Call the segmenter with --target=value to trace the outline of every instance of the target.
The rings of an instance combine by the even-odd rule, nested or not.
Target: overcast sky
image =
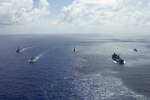
[[[47,33],[96,33],[103,34],[109,33],[107,34],[114,33],[120,33],[124,34],[129,33],[138,33],[142,34],[150,32],[150,0],[0,0],[0,34],[13,34],[38,33],[42,34]]]

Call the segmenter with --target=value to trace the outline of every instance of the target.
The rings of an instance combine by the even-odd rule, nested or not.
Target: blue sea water
[[[149,36],[139,36],[141,35],[133,36],[103,36],[85,35],[67,36],[37,35],[1,35],[0,38],[0,100],[150,100],[150,44]],[[115,63],[111,60],[111,56],[114,52],[119,53],[122,58],[126,61],[125,65],[120,65]],[[40,57],[35,63],[31,64],[27,61],[33,56]],[[24,50],[22,52],[17,54],[15,51],[18,45]],[[133,52],[132,49],[137,48],[139,52]],[[75,46],[77,51],[73,52],[72,50]]]

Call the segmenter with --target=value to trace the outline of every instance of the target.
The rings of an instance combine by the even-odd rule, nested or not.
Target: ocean
[[[1,35],[0,38],[0,100],[150,100],[150,39],[149,41],[150,36],[146,35],[130,35],[126,36],[120,35],[69,35],[67,36],[63,35],[57,36],[59,35]],[[115,52],[120,55],[121,58],[125,60],[126,64],[122,65],[112,62],[111,56]],[[33,56],[38,57],[37,62],[30,64],[29,59]],[[17,45],[22,49],[20,53],[16,53]],[[76,48],[76,52],[72,52],[74,47]],[[138,52],[133,51],[134,48],[137,48]]]

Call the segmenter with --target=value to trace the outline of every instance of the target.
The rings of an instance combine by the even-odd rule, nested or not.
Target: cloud
[[[49,9],[48,11],[49,2],[48,4],[47,0],[40,0],[39,2],[39,6],[38,8],[34,8],[33,1],[34,0],[0,0],[0,25],[8,25],[21,24],[25,24],[37,22],[41,21],[43,18],[44,17],[49,15],[50,13]]]
[[[59,17],[59,23],[63,23],[79,25],[84,26],[90,25],[95,26],[135,26],[145,26],[150,25],[150,1],[148,0],[74,0],[71,5],[69,5],[63,8]]]
[[[58,16],[50,12],[50,5],[48,1],[49,0],[37,0],[36,2],[39,1],[38,6],[36,5],[35,7],[35,0],[0,0],[0,31],[7,33],[9,33],[13,31],[15,33],[24,32],[33,33],[31,32],[38,33],[50,33],[48,32],[57,33],[61,33],[59,32],[66,33],[101,33],[106,32],[110,33],[115,32],[150,32],[149,25],[150,27],[150,0],[75,0],[70,4],[68,6],[64,6],[61,10],[59,15]],[[51,7],[52,9],[52,4]]]

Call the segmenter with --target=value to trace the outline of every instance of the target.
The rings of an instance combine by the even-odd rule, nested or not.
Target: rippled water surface
[[[65,37],[60,36],[40,35],[30,35],[32,36],[24,35],[2,35],[0,38],[0,100],[150,100],[150,45],[149,36],[119,36],[115,37],[111,36],[70,36]],[[111,56],[114,52],[119,53],[121,57],[126,61],[125,65],[120,65],[115,63],[111,60]],[[38,60],[33,64],[29,64],[28,60],[33,56],[38,57]],[[17,46],[20,46],[23,50],[18,54],[14,51],[16,51]],[[133,48],[137,48],[138,52],[131,51]],[[72,51],[75,45],[76,49],[76,53]]]

